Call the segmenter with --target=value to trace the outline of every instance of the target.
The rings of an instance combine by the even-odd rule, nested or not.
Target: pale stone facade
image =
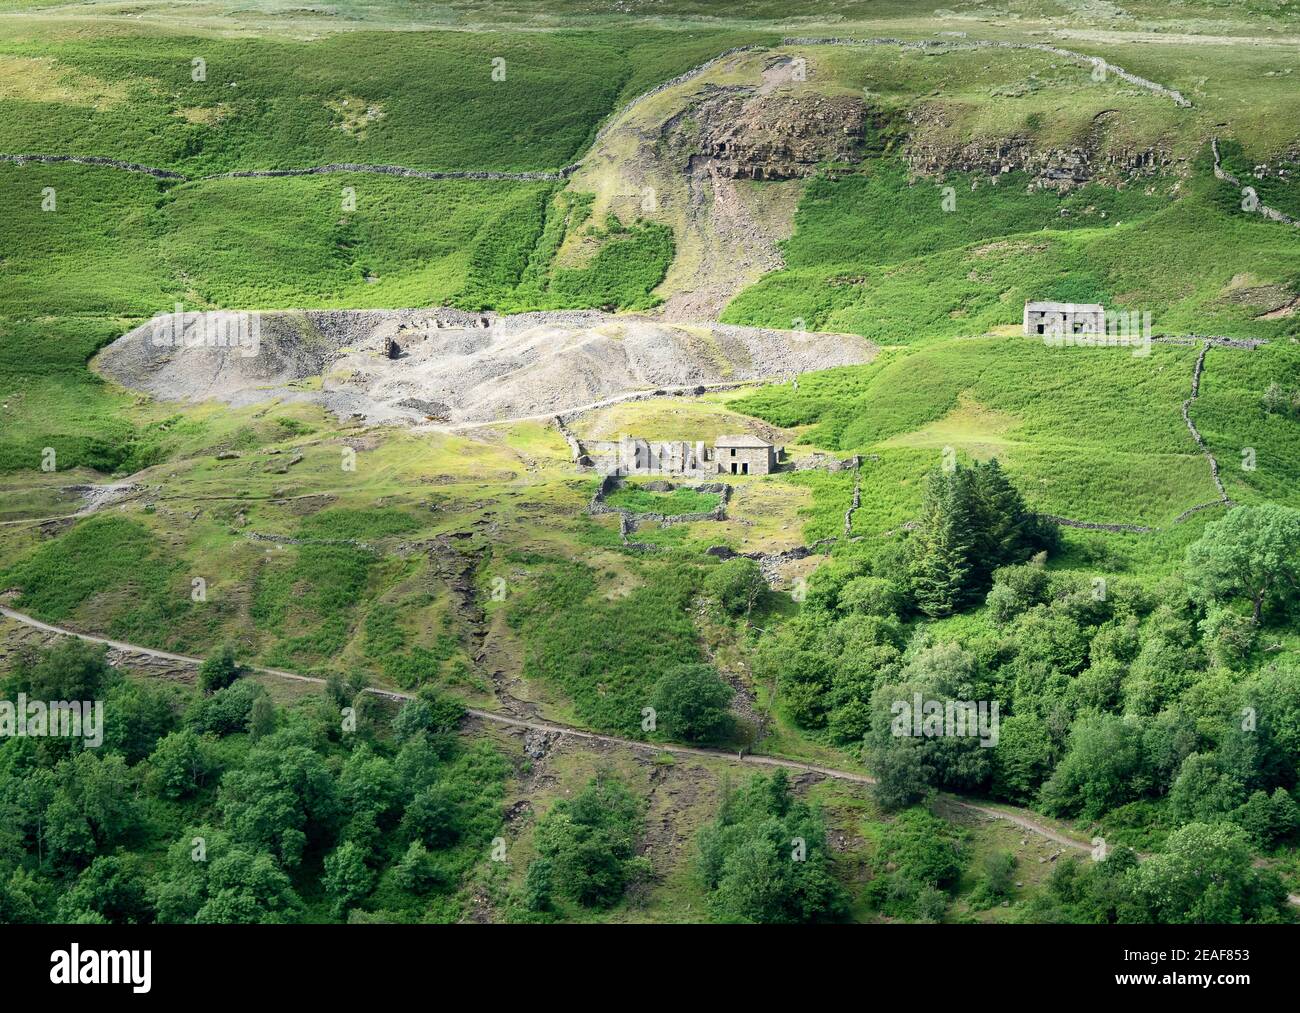
[[[1023,317],[1023,332],[1025,336],[1105,335],[1105,308],[1100,304],[1082,304],[1055,302],[1025,302]]]
[[[776,449],[773,444],[759,437],[742,435],[720,437],[715,441],[714,452],[718,473],[741,475],[762,475],[771,473],[776,468]]]

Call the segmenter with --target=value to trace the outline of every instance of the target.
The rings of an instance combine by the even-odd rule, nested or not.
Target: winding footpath
[[[654,755],[665,754],[795,771],[863,785],[876,784],[875,779],[865,774],[767,755],[732,753],[716,749],[646,742],[545,722],[512,717],[496,712],[466,707],[466,716],[473,720],[616,747]],[[1082,853],[1091,853],[1091,845],[1040,822],[1022,810],[972,802],[950,793],[941,793],[939,797],[942,802],[987,818],[1001,819],[1061,846]],[[118,651],[196,667],[202,664],[201,659],[80,632],[45,622],[0,604],[0,615],[36,630],[105,646]],[[248,669],[264,675],[321,687],[327,685],[324,679],[262,666],[248,665]],[[367,687],[364,691],[379,698],[399,702],[415,699],[413,695],[398,691]],[[1300,907],[1300,894],[1287,894],[1290,905]]]
[[[623,748],[654,755],[667,754],[808,773],[859,784],[874,785],[875,779],[865,774],[767,755],[738,753],[709,748],[647,742],[594,732],[547,722],[518,718],[491,711],[466,707],[466,715],[474,720]],[[194,667],[202,665],[202,659],[85,633],[42,621],[0,604],[0,616],[48,634],[74,638],[123,652]],[[976,813],[1004,819],[1062,845],[1088,852],[1089,845],[1035,821],[1022,813],[971,803],[950,795],[943,795],[946,801]],[[322,687],[327,683],[324,679],[257,665],[247,665],[247,669],[269,676]],[[413,695],[398,691],[367,687],[364,692],[399,703],[414,699]]]

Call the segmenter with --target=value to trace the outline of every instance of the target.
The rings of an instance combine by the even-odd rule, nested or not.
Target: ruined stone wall
[[[657,475],[662,474],[701,478],[716,474],[709,448],[701,442],[691,443],[684,441],[651,441],[630,438],[619,441],[589,441],[582,445],[596,471],[603,475]]]

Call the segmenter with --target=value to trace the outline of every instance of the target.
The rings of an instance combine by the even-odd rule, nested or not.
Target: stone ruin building
[[[1106,335],[1105,310],[1101,304],[1085,304],[1041,301],[1025,303],[1023,317],[1023,332],[1025,336]]]
[[[720,436],[711,448],[702,441],[649,441],[641,438],[625,436],[617,441],[583,441],[580,448],[582,457],[588,459],[599,474],[617,476],[668,474],[703,478],[719,474],[754,475],[768,474],[776,468],[777,448],[771,443],[753,435]]]
[[[714,449],[718,472],[742,475],[755,474],[762,475],[771,473],[776,468],[776,448],[772,443],[759,437],[747,435],[721,436],[715,441]]]
[[[450,329],[486,330],[492,327],[493,317],[487,314],[470,313],[445,307],[438,307],[420,318],[409,322],[390,321],[379,329],[380,353],[386,358],[392,360],[399,359],[413,347],[426,341],[439,330]]]

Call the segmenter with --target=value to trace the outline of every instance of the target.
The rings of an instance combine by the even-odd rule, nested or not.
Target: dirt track
[[[479,709],[466,709],[467,716],[472,720],[543,732],[615,746],[652,754],[668,754],[724,761],[742,765],[778,768],[817,774],[830,778],[862,784],[875,784],[875,779],[866,774],[777,757],[751,754],[736,754],[716,749],[646,742],[593,732],[547,722],[522,719]],[[47,623],[5,606],[0,606],[0,615],[37,630],[107,646],[119,651],[197,667],[202,659],[132,644]],[[1089,845],[1071,839],[1022,813],[979,805],[946,795],[947,800],[968,810],[1009,820],[1026,829],[1061,844],[1087,851]],[[247,666],[258,673],[323,687],[326,680],[277,669],[255,666]],[[385,699],[400,701],[414,699],[411,694],[369,687],[366,692]]]
[[[875,784],[875,779],[866,774],[777,757],[752,754],[735,754],[715,749],[646,742],[593,732],[547,722],[522,719],[480,709],[466,708],[466,716],[472,720],[584,740],[646,753],[687,756],[753,766],[787,769],[860,784]],[[941,797],[944,801],[971,812],[1008,821],[1021,828],[1078,852],[1091,852],[1091,845],[1044,824],[1025,812],[1009,806],[992,806],[969,801],[945,792]],[[131,644],[46,623],[5,606],[0,606],[0,615],[34,629],[104,645],[119,651],[196,667],[203,663],[201,659]],[[298,682],[324,686],[324,679],[261,666],[247,666],[255,672]],[[411,694],[368,687],[366,692],[385,699],[403,702],[414,698]],[[1288,902],[1300,907],[1300,895],[1288,894]]]

